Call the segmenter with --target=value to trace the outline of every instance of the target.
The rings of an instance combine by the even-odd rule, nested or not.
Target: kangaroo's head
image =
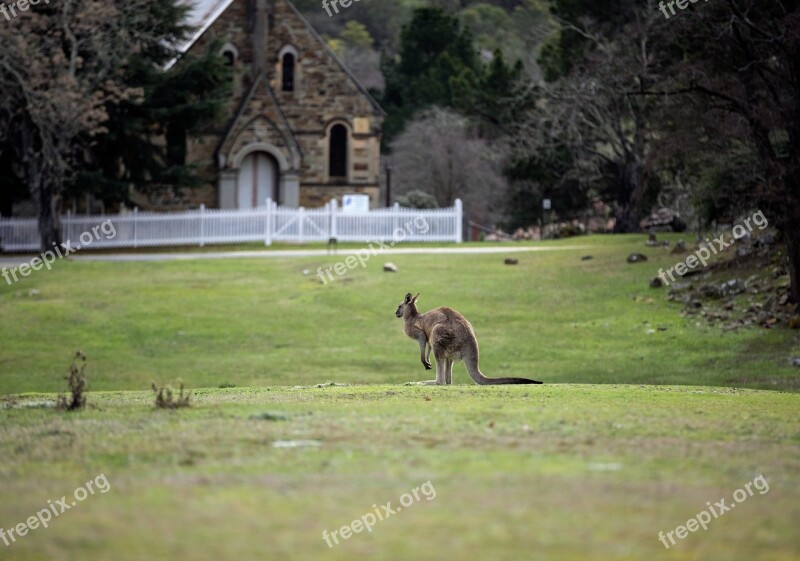
[[[417,314],[416,302],[419,296],[419,293],[415,296],[412,297],[411,293],[407,293],[402,303],[398,307],[396,313],[396,317],[400,318],[407,317]]]

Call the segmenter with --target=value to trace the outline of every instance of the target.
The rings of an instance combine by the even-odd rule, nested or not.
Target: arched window
[[[288,92],[294,91],[295,73],[295,56],[291,53],[287,53],[283,55],[282,64],[282,90]]]
[[[329,176],[332,178],[347,178],[348,154],[348,130],[343,124],[337,124],[330,129],[329,148]]]
[[[225,62],[225,65],[229,67],[235,67],[238,57],[238,52],[235,46],[231,43],[226,43],[222,48],[220,52]]]

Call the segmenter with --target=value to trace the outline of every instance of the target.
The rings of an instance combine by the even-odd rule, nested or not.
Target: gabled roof
[[[194,34],[183,44],[179,47],[180,53],[186,53],[235,0],[181,0],[184,4],[193,6],[188,18],[188,23],[197,28]],[[315,39],[321,44],[323,48],[335,61],[346,74],[358,89],[367,99],[377,112],[384,116],[385,112],[373,97],[338,56],[328,45],[326,41],[322,38],[290,0],[283,0],[303,23]]]
[[[182,0],[182,3],[192,7],[189,13],[187,23],[196,29],[195,33],[190,37],[179,47],[180,53],[185,53],[205,32],[228,7],[235,0]]]

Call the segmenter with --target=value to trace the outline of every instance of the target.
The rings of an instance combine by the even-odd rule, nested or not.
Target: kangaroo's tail
[[[465,358],[465,365],[468,372],[471,377],[477,384],[482,385],[522,384],[542,384],[542,382],[525,378],[513,377],[507,377],[493,378],[487,377],[480,371],[477,360]]]

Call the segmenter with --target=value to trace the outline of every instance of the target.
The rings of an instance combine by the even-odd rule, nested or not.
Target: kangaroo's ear
[[[411,300],[412,303],[416,303],[417,299],[418,299],[420,294],[418,292]]]
[[[411,293],[407,293],[405,296],[405,301],[406,303],[410,303],[412,300],[412,295]]]

